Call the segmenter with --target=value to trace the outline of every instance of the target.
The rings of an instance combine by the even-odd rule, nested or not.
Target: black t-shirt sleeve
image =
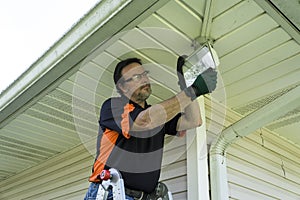
[[[115,100],[109,99],[103,103],[100,113],[100,118],[99,123],[102,130],[105,131],[105,129],[108,129],[118,131],[116,132],[121,133],[121,121],[122,119],[121,114],[123,113],[123,109],[122,106],[116,106],[112,104],[115,104]]]
[[[122,120],[127,117],[128,118],[129,128],[132,127],[133,123],[137,117],[144,109],[138,106],[135,107],[132,103],[130,106],[131,110],[126,112],[127,107],[129,103],[125,103],[119,98],[111,98],[104,102],[101,109],[99,122],[101,127],[104,132],[106,128],[108,129],[117,131],[120,134],[122,134]],[[165,133],[171,135],[176,135],[177,133],[176,129],[178,121],[181,116],[181,112],[175,116],[175,117],[165,124]]]
[[[178,133],[176,129],[178,121],[181,116],[181,113],[178,114],[172,119],[165,124],[165,133],[169,135],[176,135]]]
[[[124,118],[128,118],[129,126],[129,128],[132,127],[134,120],[138,117],[139,113],[143,111],[143,109],[138,107],[134,107],[134,105],[129,103],[125,103],[121,100],[118,98],[111,98],[104,102],[101,109],[100,114],[100,118],[99,122],[101,127],[103,131],[107,128],[108,129],[117,131],[120,134],[122,134],[122,120],[124,120]],[[128,110],[128,107],[133,109],[132,110],[126,111],[127,108]]]

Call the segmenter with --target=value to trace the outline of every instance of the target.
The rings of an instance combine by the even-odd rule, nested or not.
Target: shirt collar
[[[138,107],[142,108],[140,105],[134,102],[124,95],[121,95],[122,100],[126,102],[127,103],[133,104],[135,106],[133,107]],[[145,108],[151,107],[150,106],[147,102],[146,100],[145,103]]]

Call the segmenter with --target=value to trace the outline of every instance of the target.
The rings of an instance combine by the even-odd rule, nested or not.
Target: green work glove
[[[198,75],[198,76],[192,85],[186,89],[186,94],[191,97],[192,101],[201,95],[204,95],[210,93],[215,90],[217,82],[217,72],[214,70],[210,68],[209,69],[203,72],[202,74]]]

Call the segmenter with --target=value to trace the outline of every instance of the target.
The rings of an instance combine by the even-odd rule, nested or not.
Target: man
[[[152,92],[148,72],[144,69],[140,60],[136,58],[129,58],[118,63],[114,72],[114,82],[121,97],[110,98],[103,103],[100,114],[100,129],[97,144],[97,156],[93,168],[93,172],[89,180],[92,182],[86,196],[86,199],[95,199],[100,182],[100,174],[103,169],[117,168],[123,176],[127,199],[152,199],[153,193],[157,187],[159,178],[163,151],[164,138],[165,134],[176,135],[182,131],[200,126],[202,123],[199,107],[197,101],[193,101],[199,96],[212,92],[216,86],[217,73],[213,70],[209,70],[205,72],[196,79],[192,86],[186,88],[173,97],[153,106],[148,105],[146,101]],[[108,199],[112,199],[111,191]]]

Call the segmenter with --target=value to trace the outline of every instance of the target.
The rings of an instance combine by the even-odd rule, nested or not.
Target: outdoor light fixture
[[[199,48],[188,57],[187,56],[184,66],[188,69],[184,72],[184,76],[186,83],[186,85],[189,86],[192,84],[199,74],[203,73],[206,70],[210,68],[215,69],[220,64],[219,59],[215,50],[214,50],[209,42],[206,42]]]

